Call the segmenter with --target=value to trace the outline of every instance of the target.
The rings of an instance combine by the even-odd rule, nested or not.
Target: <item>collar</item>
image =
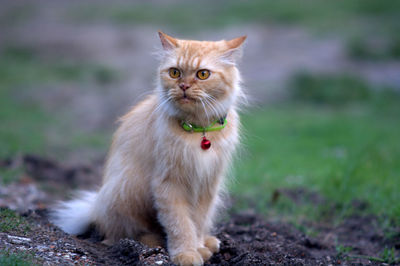
[[[226,115],[225,116],[218,119],[217,119],[209,125],[205,127],[201,127],[184,121],[182,121],[181,125],[184,130],[190,132],[204,132],[202,133],[213,131],[218,131],[223,129],[226,125],[227,124]],[[219,125],[215,126],[218,122]]]

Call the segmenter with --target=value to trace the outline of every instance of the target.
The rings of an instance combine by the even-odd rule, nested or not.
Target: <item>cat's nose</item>
[[[179,87],[184,91],[185,91],[190,88],[190,85],[186,83],[183,83],[179,84]]]

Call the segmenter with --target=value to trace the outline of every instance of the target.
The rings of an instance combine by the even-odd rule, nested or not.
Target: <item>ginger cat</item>
[[[115,134],[106,164],[102,186],[98,192],[81,192],[77,199],[62,203],[52,212],[52,221],[66,232],[73,234],[83,234],[92,223],[105,237],[105,243],[111,244],[122,238],[133,238],[151,246],[163,245],[165,238],[169,254],[177,265],[201,265],[219,250],[220,241],[211,234],[214,217],[221,203],[220,197],[223,190],[223,178],[239,139],[239,120],[236,108],[239,98],[243,96],[240,86],[240,76],[235,62],[239,55],[245,36],[228,41],[223,40],[218,42],[179,40],[159,32],[163,49],[159,72],[158,86],[154,92],[120,119],[121,125]]]

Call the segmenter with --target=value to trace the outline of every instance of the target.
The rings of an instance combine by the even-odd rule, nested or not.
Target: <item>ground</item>
[[[346,239],[346,243],[359,243],[352,247],[357,248],[365,256],[351,257],[351,251],[343,254],[341,250],[337,250],[332,239],[321,239],[308,237],[296,230],[291,226],[283,224],[269,223],[263,218],[253,213],[241,213],[237,214],[230,214],[226,221],[219,224],[216,231],[216,235],[222,242],[220,252],[214,255],[206,265],[264,265],[279,264],[316,265],[361,263],[365,265],[379,264],[384,261],[367,254],[374,254],[377,246],[381,245],[385,242],[374,227],[372,221],[364,221],[363,236],[359,238],[360,233],[348,236],[348,232],[355,232],[351,227],[353,222],[359,223],[361,218],[355,217],[349,222],[334,228],[326,229],[328,234],[335,234],[340,238]],[[171,262],[164,248],[149,248],[131,239],[124,239],[110,247],[104,246],[95,236],[88,239],[84,237],[74,237],[66,234],[48,222],[43,212],[27,212],[22,216],[31,228],[30,233],[22,233],[18,230],[0,234],[0,248],[15,252],[23,251],[32,253],[32,261],[45,262],[51,265],[68,265],[74,263],[80,265],[169,265]]]
[[[39,264],[44,263],[51,265],[68,265],[72,264],[85,265],[169,265],[171,262],[164,248],[149,248],[131,239],[124,239],[109,247],[101,243],[101,236],[93,229],[84,235],[76,237],[63,232],[48,221],[48,206],[66,190],[72,184],[79,187],[85,187],[90,182],[96,182],[94,176],[99,174],[101,166],[80,166],[64,168],[57,162],[31,155],[27,155],[20,158],[9,159],[1,162],[2,166],[15,164],[17,159],[26,169],[25,177],[17,184],[3,188],[1,192],[0,205],[7,206],[19,210],[19,214],[5,208],[0,210],[2,218],[0,238],[1,260],[5,260],[13,254],[20,254],[21,260]],[[319,265],[348,265],[356,263],[367,265],[386,263],[400,263],[394,250],[400,247],[400,230],[393,232],[390,236],[380,228],[377,217],[353,214],[336,225],[315,222],[303,225],[310,231],[318,232],[318,234],[306,234],[293,225],[280,221],[272,221],[250,209],[239,211],[228,209],[218,222],[215,233],[222,242],[220,252],[214,255],[206,265],[267,265],[274,264]],[[320,204],[330,204],[320,195],[313,193],[306,189],[283,189],[275,192],[271,202],[275,202],[284,197],[300,205],[306,200],[312,199],[316,206]],[[48,191],[57,191],[57,197],[39,189],[45,184]],[[361,210],[365,207],[365,203],[359,202],[356,207]],[[392,245],[393,250],[386,250],[382,247]]]

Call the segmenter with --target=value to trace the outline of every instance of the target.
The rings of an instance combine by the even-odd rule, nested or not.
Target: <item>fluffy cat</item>
[[[110,244],[127,237],[136,239],[150,246],[163,245],[165,240],[172,260],[179,265],[201,265],[219,250],[220,241],[211,234],[214,217],[221,202],[221,194],[223,190],[223,178],[239,139],[238,131],[239,119],[236,111],[238,99],[242,96],[240,85],[240,76],[235,62],[239,55],[245,36],[228,41],[223,40],[218,42],[180,40],[159,32],[160,39],[163,47],[157,89],[120,119],[121,125],[115,134],[106,164],[102,186],[98,192],[83,192],[74,200],[62,203],[52,212],[52,221],[66,232],[73,234],[80,234],[85,232],[91,223],[105,236],[105,243]],[[198,129],[190,132],[183,125]]]

